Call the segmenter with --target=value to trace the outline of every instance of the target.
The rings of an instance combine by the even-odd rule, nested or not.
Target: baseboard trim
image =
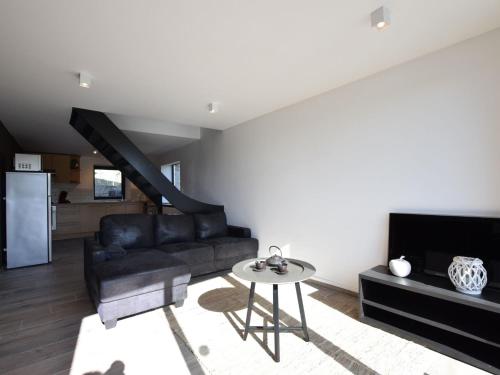
[[[344,293],[354,296],[358,297],[359,293],[340,287],[336,285],[331,281],[326,279],[321,278],[321,277],[314,276],[309,280],[316,283],[319,283],[328,288]]]

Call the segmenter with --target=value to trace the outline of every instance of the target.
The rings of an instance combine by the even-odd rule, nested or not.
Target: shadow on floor
[[[208,310],[223,313],[238,334],[243,338],[244,327],[245,323],[235,312],[246,308],[250,289],[231,276],[227,275],[222,277],[234,287],[232,288],[220,288],[206,293],[200,296],[198,303],[204,308]],[[310,342],[323,352],[334,359],[338,363],[355,375],[374,375],[378,373],[367,366],[313,330],[309,328]],[[268,301],[257,293],[255,293],[254,306],[252,312],[262,318],[264,326],[271,325],[273,320],[272,316],[273,304]],[[274,359],[274,355],[268,345],[268,333],[264,332],[261,339],[255,332],[248,333],[253,339],[257,341],[270,357]],[[291,316],[280,308],[280,322],[286,326],[300,326],[302,323]],[[293,334],[303,340],[302,331],[282,334]],[[265,311],[255,306],[256,304],[262,306]],[[224,301],[223,305],[220,300]]]
[[[192,375],[206,375],[192,348],[189,346],[188,341],[183,331],[173,313],[170,306],[166,306],[163,310],[170,327],[172,333],[176,341],[180,351],[189,370]],[[204,346],[200,348],[200,350],[202,355],[206,355],[209,351],[208,347]]]
[[[210,311],[222,313],[243,340],[244,329],[239,327],[244,327],[245,323],[235,312],[247,308],[248,298],[248,293],[245,295],[240,289],[233,287],[229,287],[227,288],[220,288],[207,292],[200,296],[198,302],[200,306]],[[254,332],[249,332],[249,334],[266,352],[271,357],[273,357],[273,353],[269,348],[267,340],[268,332],[262,332],[263,336],[263,340]],[[263,316],[263,326],[266,326],[272,322],[272,316],[269,320],[267,316]],[[253,311],[256,312],[258,308],[254,307]],[[224,304],[220,302],[224,300]]]
[[[103,373],[98,371],[94,372],[88,372],[83,375],[124,375],[125,366],[123,362],[119,361],[114,361],[108,370]]]

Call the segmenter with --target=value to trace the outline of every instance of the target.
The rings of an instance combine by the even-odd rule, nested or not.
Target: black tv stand
[[[445,278],[421,273],[411,275],[407,278],[394,277],[386,266],[378,266],[359,274],[360,298],[360,319],[370,324],[416,341],[434,350],[482,369],[500,375],[500,334],[498,330],[500,326],[500,290],[492,288],[484,288],[482,295],[474,296],[463,294],[456,291],[450,281]]]

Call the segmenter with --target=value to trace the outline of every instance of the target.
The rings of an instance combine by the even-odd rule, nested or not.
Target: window
[[[174,162],[176,163],[165,164],[161,166],[161,171],[169,181],[171,181],[175,187],[179,190],[181,190],[180,179],[180,162]],[[171,205],[165,197],[162,197],[162,203],[165,205]]]
[[[99,166],[94,166],[94,199],[112,199],[123,200],[125,197],[125,186],[123,176],[120,170],[113,167]]]

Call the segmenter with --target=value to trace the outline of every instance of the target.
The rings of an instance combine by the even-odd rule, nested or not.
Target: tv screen
[[[500,287],[500,218],[450,216],[395,213],[390,213],[388,260],[398,258],[403,255],[412,264],[412,272],[419,272],[446,277],[448,268],[454,256],[464,256],[480,258],[484,263],[488,273],[488,286],[495,287]]]

